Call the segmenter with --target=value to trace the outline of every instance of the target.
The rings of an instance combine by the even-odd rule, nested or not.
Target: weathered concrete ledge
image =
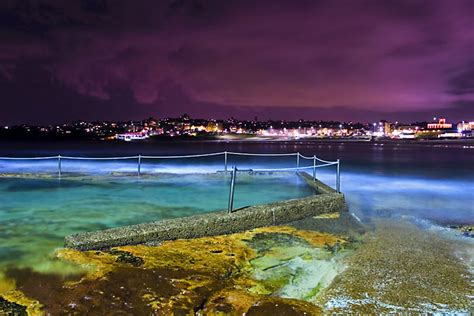
[[[314,189],[317,193],[322,194],[326,194],[337,193],[337,191],[331,187],[317,179],[313,179],[313,177],[306,172],[298,172],[298,175],[305,180],[308,185]]]
[[[181,218],[162,220],[153,222],[98,231],[82,233],[65,237],[65,247],[83,250],[102,249],[117,246],[130,245],[179,239],[186,239],[235,233],[255,228],[283,224],[303,219],[308,217],[331,212],[346,211],[347,207],[343,194],[331,192],[300,199],[295,199],[263,205],[253,206],[230,213],[224,212],[214,212]],[[319,184],[310,177],[310,181],[315,185]]]

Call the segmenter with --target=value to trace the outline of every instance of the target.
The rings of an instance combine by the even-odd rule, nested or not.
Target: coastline
[[[215,136],[199,137],[177,136],[172,137],[166,136],[154,136],[150,138],[142,140],[134,140],[127,142],[121,140],[111,139],[89,138],[22,138],[14,139],[0,138],[0,143],[31,142],[43,142],[45,143],[54,142],[59,144],[68,142],[87,143],[101,142],[102,143],[126,143],[131,144],[160,142],[203,143],[221,142],[230,143],[321,143],[340,143],[344,142],[357,143],[367,143],[372,144],[376,143],[397,144],[474,144],[474,138],[440,139],[435,138],[431,139],[424,138],[422,139],[401,139],[383,138],[385,137],[371,139],[367,138],[353,138],[349,137],[345,138],[341,137],[330,138],[310,137],[299,138],[277,137],[269,137],[271,136],[262,137],[258,136],[244,137],[231,135],[227,136]]]

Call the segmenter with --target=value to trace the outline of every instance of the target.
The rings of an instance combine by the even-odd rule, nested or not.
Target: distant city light
[[[158,137],[207,137],[218,139],[222,137],[246,138],[253,137],[264,140],[268,137],[284,140],[306,138],[352,138],[359,139],[384,138],[388,139],[459,138],[465,138],[474,137],[474,122],[467,120],[460,121],[456,123],[448,123],[445,117],[433,122],[405,124],[398,121],[394,123],[385,120],[366,124],[349,122],[319,121],[284,121],[280,120],[256,121],[237,120],[232,118],[226,120],[212,119],[194,119],[188,116],[184,116],[176,118],[148,119],[140,121],[112,122],[86,122],[82,121],[71,124],[64,124],[40,126],[21,125],[17,126],[1,126],[0,130],[5,131],[0,134],[3,138],[17,137],[16,132],[21,137],[66,137],[89,139],[135,141]],[[27,134],[32,136],[23,136]]]

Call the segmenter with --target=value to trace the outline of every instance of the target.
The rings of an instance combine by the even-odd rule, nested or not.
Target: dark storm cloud
[[[180,110],[205,116],[234,114],[249,115],[253,113],[283,115],[351,119],[355,112],[391,117],[410,112],[430,116],[435,113],[452,113],[457,104],[470,104],[474,99],[472,88],[474,46],[474,8],[471,0],[437,1],[351,1],[347,0],[329,1],[217,1],[127,1],[123,0],[107,1],[8,1],[0,2],[0,89],[9,89],[7,101],[20,107],[59,111],[58,101],[72,95],[76,96],[72,106],[91,110],[84,116],[101,117],[106,114],[130,117],[145,114],[168,115]],[[12,94],[12,86],[34,91],[48,90],[30,98]],[[39,82],[53,82],[47,86],[38,87]],[[38,77],[36,82],[26,79],[34,75]],[[70,113],[85,114],[79,108]],[[120,93],[129,97],[119,98]]]

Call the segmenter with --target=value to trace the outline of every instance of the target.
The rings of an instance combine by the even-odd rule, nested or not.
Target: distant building
[[[440,118],[438,123],[431,123],[427,124],[427,128],[433,130],[450,129],[452,129],[452,124],[448,123],[446,123],[446,119],[444,118]]]
[[[116,135],[116,139],[119,140],[129,141],[136,140],[142,140],[148,138],[148,136],[146,133],[140,132],[127,132],[129,133],[117,134]]]
[[[384,124],[383,127],[383,131],[386,136],[391,135],[391,134],[393,130],[393,126],[390,122],[384,121],[383,124]]]
[[[213,121],[211,121],[207,124],[206,129],[206,131],[209,133],[217,132],[221,132],[223,131],[223,127],[222,123],[218,123]]]
[[[396,138],[403,139],[414,139],[416,138],[416,134],[421,130],[421,126],[405,125],[397,125],[395,129],[392,132],[392,136]]]
[[[474,129],[474,121],[472,122],[465,122],[463,121],[457,124],[457,128],[458,132],[469,131],[473,131]]]

